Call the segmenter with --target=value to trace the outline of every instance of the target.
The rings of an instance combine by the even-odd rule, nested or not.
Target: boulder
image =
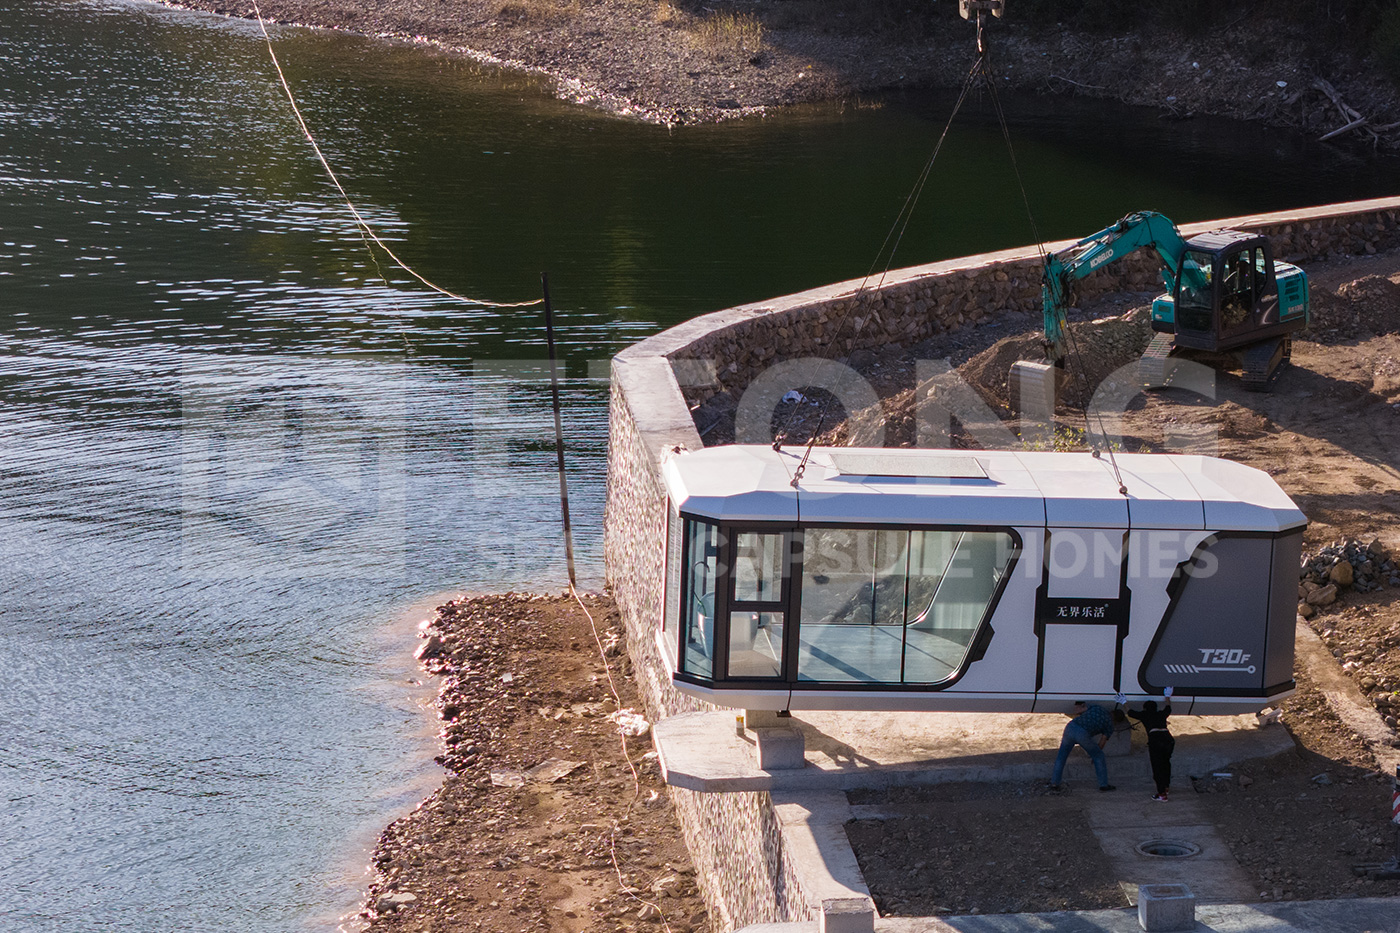
[[[1337,597],[1337,586],[1333,583],[1319,588],[1309,595],[1306,602],[1316,607],[1320,607],[1329,605],[1335,601]]]
[[[660,878],[652,884],[651,888],[654,893],[663,897],[679,897],[682,886],[682,880],[678,875],[672,874]]]
[[[1338,586],[1350,586],[1354,581],[1354,569],[1349,561],[1341,559],[1328,570],[1328,579]]]
[[[418,647],[415,653],[415,659],[421,661],[427,659],[441,657],[444,652],[445,644],[439,635],[435,633],[427,637],[426,641]]]

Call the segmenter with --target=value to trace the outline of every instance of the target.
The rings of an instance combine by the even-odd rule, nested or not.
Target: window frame
[[[681,614],[676,646],[677,661],[672,667],[672,677],[676,681],[717,690],[753,690],[881,692],[936,692],[953,687],[984,654],[993,633],[990,623],[1024,553],[1024,540],[1016,528],[1010,526],[919,523],[894,523],[726,521],[679,510],[679,517],[686,526],[682,533],[683,567],[681,587]],[[807,528],[916,532],[1001,533],[1009,539],[1011,552],[957,668],[945,679],[934,683],[811,681],[797,680],[797,656],[800,638],[805,532]],[[690,575],[683,570],[689,567],[690,521],[717,526],[720,554],[717,576],[712,678],[683,671],[686,627],[684,608],[689,596]],[[728,671],[732,611],[779,612],[785,614],[780,677],[730,677]],[[780,598],[775,601],[745,601],[732,599],[737,538],[743,532],[783,533],[786,559]],[[900,676],[904,677],[904,663],[901,659]]]
[[[723,651],[723,665],[715,668],[722,672],[724,681],[729,682],[730,640],[733,612],[781,613],[784,617],[782,646],[779,659],[780,673],[774,677],[756,677],[734,678],[745,682],[788,683],[790,661],[789,636],[793,628],[792,606],[794,602],[793,569],[801,566],[800,553],[793,549],[801,528],[784,523],[746,523],[721,524],[722,550],[728,570],[721,576],[725,584],[719,589],[725,598],[723,635],[716,633],[716,651]],[[781,582],[778,600],[741,600],[734,595],[737,589],[738,539],[744,533],[782,536],[782,567]]]

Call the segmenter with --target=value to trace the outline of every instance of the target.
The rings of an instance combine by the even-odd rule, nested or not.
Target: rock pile
[[[1305,555],[1300,568],[1299,615],[1311,622],[1344,671],[1369,698],[1392,731],[1400,721],[1400,623],[1394,622],[1393,592],[1341,603],[1325,614],[1318,611],[1337,602],[1339,594],[1350,589],[1353,593],[1374,593],[1400,587],[1400,566],[1378,538],[1366,543],[1351,537],[1326,545],[1311,555]]]
[[[1312,556],[1305,556],[1300,567],[1299,602],[1298,612],[1305,618],[1311,618],[1318,608],[1335,602],[1339,592],[1348,589],[1363,593],[1378,590],[1385,586],[1400,586],[1400,570],[1379,538],[1365,544],[1354,538],[1348,538],[1325,546]]]

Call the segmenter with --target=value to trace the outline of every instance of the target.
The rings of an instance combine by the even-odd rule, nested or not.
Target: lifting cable
[[[916,205],[952,124],[969,92],[980,78],[987,88],[1012,167],[1042,267],[1047,256],[1016,156],[1007,120],[996,89],[995,76],[984,43],[982,14],[979,10],[977,18],[978,56],[968,74],[945,127],[877,254],[871,268],[833,328],[833,336],[822,356],[825,361],[836,347],[836,337],[851,309],[865,292],[881,255],[889,248],[884,267],[874,288],[882,286]],[[1084,415],[1087,435],[1093,437],[1095,420],[1121,494],[1127,493],[1101,413],[1086,403]],[[798,487],[825,420],[829,398],[823,398],[816,429],[809,438],[802,458],[794,472],[791,487]],[[780,450],[795,415],[807,398],[806,389],[801,388],[797,402],[789,412],[773,445],[775,450]],[[1088,363],[1067,323],[1063,322],[1062,331],[1073,352],[1084,366]],[[1087,378],[1081,368],[1078,376],[1087,391]]]
[[[893,264],[895,256],[932,169],[956,117],[974,84],[982,62],[980,57],[968,73],[948,120],[931,153],[922,168],[861,283],[834,324],[831,338],[822,354],[823,361],[827,361],[838,344],[836,339],[852,309],[859,304],[862,296],[872,287],[870,283],[881,256],[885,255],[885,263],[873,287],[880,288]],[[824,398],[820,404],[817,428],[810,435],[802,458],[793,475],[790,485],[794,488],[798,487],[825,420],[829,398]],[[774,450],[780,450],[797,412],[807,400],[807,388],[798,389],[799,398],[784,420],[773,445]]]
[[[1005,142],[1012,167],[1032,231],[1043,269],[1048,257],[1031,208],[1029,199],[1016,157],[1007,121],[996,90],[995,76],[982,45],[981,36],[981,12],[978,21],[980,55],[978,65],[985,67],[984,74],[995,113]],[[1097,421],[1100,435],[1121,494],[1127,493],[1100,410],[1094,409],[1091,416],[1091,399],[1085,401],[1084,413],[1086,433],[1091,439],[1093,435],[1093,420]],[[1067,320],[1061,317],[1061,331],[1074,354],[1079,358],[1080,366],[1077,374],[1083,390],[1088,394],[1088,379],[1085,371],[1090,362],[1081,350]],[[1094,455],[1098,457],[1098,450],[1094,449]]]
[[[377,246],[401,269],[427,288],[459,302],[489,308],[508,308],[534,306],[542,303],[544,299],[516,302],[495,302],[465,297],[431,282],[408,265],[378,236],[350,198],[317,142],[304,118],[277,57],[264,19],[256,0],[252,0],[253,9],[267,46],[268,53],[296,120],[330,180],[344,201],[355,221],[362,238],[366,240],[366,247],[377,269],[379,265],[369,242]],[[381,270],[380,277],[388,284]]]

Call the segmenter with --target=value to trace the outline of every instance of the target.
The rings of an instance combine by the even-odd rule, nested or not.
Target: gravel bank
[[[957,16],[955,3],[922,4],[908,11],[885,4],[822,3],[817,0],[759,0],[705,3],[673,0],[261,0],[262,14],[269,20],[349,30],[371,36],[428,42],[469,56],[548,76],[560,97],[630,117],[671,124],[715,121],[797,104],[855,99],[895,88],[958,88],[976,57],[975,29]],[[1157,108],[1173,119],[1205,114],[1255,120],[1320,136],[1352,121],[1348,107],[1364,115],[1372,128],[1400,122],[1400,93],[1366,59],[1324,46],[1308,31],[1257,17],[1240,19],[1217,32],[1188,37],[1147,26],[1128,34],[1087,34],[1064,27],[1017,23],[1014,9],[989,29],[989,51],[1000,83],[1012,93],[1086,96]],[[184,0],[180,6],[235,16],[253,16],[251,0]],[[1400,125],[1373,140],[1364,126],[1348,132],[1340,141],[1383,148],[1400,147]]]

